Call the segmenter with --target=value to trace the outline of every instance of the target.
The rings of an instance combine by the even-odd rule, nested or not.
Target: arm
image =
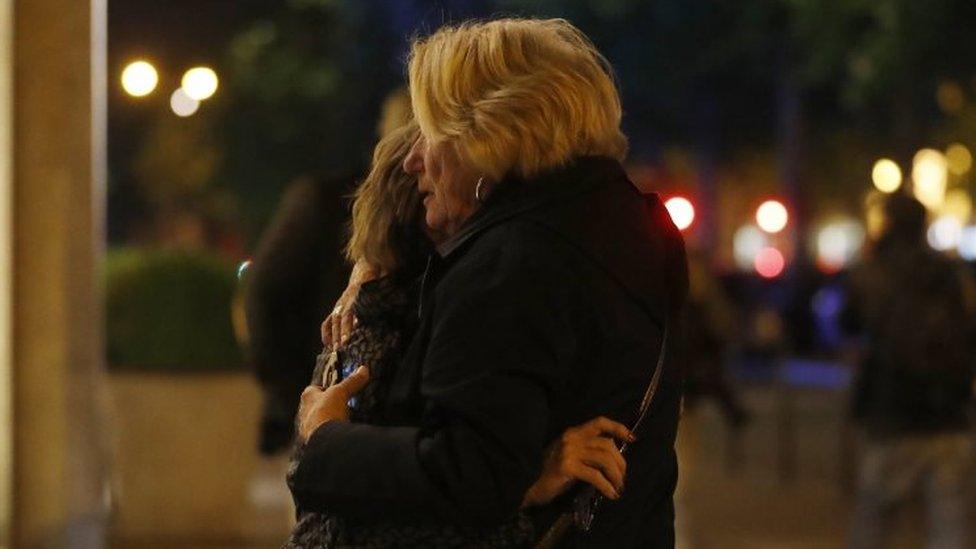
[[[515,512],[541,469],[549,422],[549,393],[559,381],[574,340],[565,313],[570,308],[557,302],[565,298],[552,292],[552,280],[538,276],[529,257],[499,246],[497,257],[455,266],[439,287],[427,355],[424,360],[421,392],[427,403],[419,427],[380,427],[329,421],[311,435],[295,475],[296,497],[303,507],[360,514],[415,512],[449,521],[488,524],[495,523]]]

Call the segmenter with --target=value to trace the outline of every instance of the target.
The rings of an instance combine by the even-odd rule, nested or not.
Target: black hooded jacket
[[[601,415],[631,425],[654,369],[661,346],[665,321],[673,322],[688,290],[683,241],[657,196],[641,196],[616,161],[601,157],[586,157],[529,181],[503,180],[463,229],[433,256],[422,289],[419,328],[385,399],[382,426],[328,421],[310,437],[295,476],[296,498],[304,508],[382,519],[437,520],[489,526],[514,514],[528,488],[540,474],[546,446],[567,428]],[[672,494],[678,477],[674,445],[680,398],[680,371],[673,360],[667,361],[657,395],[628,455],[628,472],[623,497],[602,507],[591,533],[568,540],[569,546],[618,547],[669,547],[674,544]],[[541,529],[560,510],[555,505],[537,511]]]

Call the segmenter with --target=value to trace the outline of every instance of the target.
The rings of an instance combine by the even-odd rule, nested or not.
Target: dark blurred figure
[[[924,494],[929,518],[929,546],[943,548],[969,548],[968,522],[971,518],[968,504],[973,458],[968,415],[973,389],[973,365],[972,310],[967,289],[973,286],[968,274],[949,258],[931,250],[925,243],[926,211],[920,202],[904,194],[888,196],[885,206],[886,226],[864,262],[852,273],[850,297],[843,318],[848,331],[863,335],[865,343],[854,389],[853,413],[866,438],[860,464],[857,504],[849,544],[857,549],[883,546],[894,509],[920,492]]]
[[[252,360],[264,397],[259,439],[260,452],[269,455],[288,448],[294,434],[294,420],[301,392],[307,384],[315,364],[315,358],[322,346],[319,325],[345,287],[350,270],[342,252],[345,242],[346,226],[349,215],[347,196],[353,188],[355,177],[341,176],[303,178],[289,185],[272,222],[260,240],[248,271],[245,289],[245,307]]]
[[[251,353],[256,373],[264,394],[264,408],[260,427],[259,446],[261,453],[269,455],[288,448],[294,435],[294,421],[301,393],[311,379],[316,357],[322,348],[320,325],[346,286],[351,271],[343,251],[347,241],[349,219],[349,198],[360,176],[356,174],[304,177],[289,186],[271,224],[260,240],[247,275],[245,306]],[[406,123],[411,117],[409,97],[405,88],[397,88],[383,102],[377,130],[381,136]]]
[[[714,398],[729,426],[737,429],[747,423],[748,415],[725,375],[724,366],[728,350],[735,337],[735,312],[718,281],[709,270],[706,260],[699,254],[689,254],[689,297],[682,325],[684,333],[681,340],[687,343],[683,351],[685,374],[685,406],[692,410],[703,399]]]

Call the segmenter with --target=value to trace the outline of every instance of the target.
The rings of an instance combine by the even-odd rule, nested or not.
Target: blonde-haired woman
[[[566,21],[506,19],[444,28],[413,45],[409,63],[410,91],[420,134],[404,161],[404,170],[417,177],[427,229],[442,237],[424,272],[417,330],[386,390],[387,426],[350,424],[347,400],[369,380],[365,369],[331,390],[306,389],[299,420],[306,450],[294,477],[304,487],[295,498],[308,508],[337,509],[363,520],[387,519],[457,525],[490,531],[515,516],[546,462],[548,445],[585,419],[603,415],[626,425],[636,421],[646,393],[655,395],[628,454],[626,490],[622,481],[600,489],[606,496],[588,533],[575,530],[565,542],[573,546],[664,547],[673,545],[673,491],[677,476],[673,446],[680,398],[679,372],[665,354],[652,391],[647,390],[673,320],[685,298],[687,275],[681,238],[658,199],[641,196],[619,166],[627,145],[620,129],[621,106],[608,64],[583,34]],[[536,534],[542,534],[564,509],[555,503],[543,506],[530,515]],[[595,437],[586,447],[597,455],[619,454],[611,437]],[[348,306],[344,303],[326,323],[326,333],[338,325],[341,343]]]
[[[339,351],[324,353],[313,377],[313,385],[330,388],[342,377],[350,379],[343,387],[360,379],[352,374],[359,364],[369,363],[368,383],[356,393],[349,420],[359,423],[381,425],[387,422],[385,393],[402,356],[403,347],[415,328],[417,285],[435,236],[425,231],[416,178],[403,171],[402,164],[420,133],[413,122],[390,132],[375,148],[371,171],[354,195],[351,228],[346,253],[351,262],[369,266],[376,277],[363,284],[353,307],[359,322]],[[340,509],[309,511],[298,502],[298,521],[285,547],[325,547],[395,545],[409,544],[426,547],[448,545],[511,545],[513,541],[534,539],[534,532],[523,513],[497,528],[472,530],[449,525],[410,523],[405,527],[402,521],[358,521],[343,516]],[[598,417],[582,425],[569,428],[561,439],[551,443],[546,468],[527,493],[523,502],[526,507],[547,503],[566,490],[572,480],[597,479],[595,486],[605,489],[622,478],[626,463],[621,456],[591,451],[590,446],[608,435],[627,440],[627,427]],[[292,489],[300,491],[304,488],[295,482],[294,473],[302,458],[303,449],[299,444],[287,479]]]

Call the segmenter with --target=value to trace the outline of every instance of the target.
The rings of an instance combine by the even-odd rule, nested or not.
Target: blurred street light
[[[156,88],[158,81],[158,74],[153,65],[145,61],[136,61],[127,65],[123,71],[121,77],[121,83],[125,92],[134,97],[143,97],[149,94]]]
[[[214,95],[218,87],[218,79],[216,73],[211,69],[207,67],[195,67],[187,71],[182,78],[181,85],[184,92],[188,97],[197,101],[202,101],[209,98]]]
[[[969,221],[972,210],[972,200],[968,192],[964,189],[960,188],[956,188],[947,193],[940,212],[943,215],[952,217],[958,220],[962,225]]]
[[[914,156],[912,175],[914,186],[914,193],[917,199],[928,208],[933,210],[940,207],[945,198],[947,179],[947,164],[945,156],[939,151],[932,149],[922,149]]]
[[[962,88],[958,83],[951,81],[945,81],[939,84],[936,93],[936,99],[940,108],[944,113],[951,114],[955,114],[962,110],[965,104],[965,96]]]
[[[768,200],[759,206],[756,212],[756,219],[757,223],[761,229],[771,234],[778,233],[786,227],[789,217],[786,207],[780,202],[776,200]]]
[[[875,163],[872,172],[872,180],[876,188],[885,193],[890,193],[894,192],[900,188],[902,181],[902,173],[897,163],[890,159],[882,158]]]
[[[817,263],[823,269],[829,272],[837,272],[846,266],[856,255],[863,244],[865,233],[860,224],[853,220],[845,220],[828,224],[819,231],[816,244],[817,252]]]
[[[954,143],[949,146],[946,151],[945,156],[947,163],[947,167],[950,173],[959,176],[963,175],[971,169],[973,161],[972,155],[968,148],[964,145],[959,143]]]
[[[957,219],[948,216],[944,216],[939,218],[930,225],[927,234],[927,240],[932,248],[939,251],[947,251],[956,248],[960,243],[963,229],[961,224]]]
[[[741,227],[735,232],[733,240],[733,254],[737,265],[744,270],[748,270],[753,268],[755,259],[759,252],[767,245],[768,241],[767,236],[757,227],[753,225],[747,225]]]
[[[177,115],[181,117],[188,117],[194,114],[198,109],[200,105],[200,102],[188,96],[182,88],[179,88],[171,95],[170,104],[172,111]]]
[[[773,247],[765,247],[756,255],[754,267],[757,273],[764,278],[770,279],[779,276],[783,271],[785,267],[785,259],[782,253],[777,249]]]
[[[687,198],[676,196],[669,199],[665,202],[665,206],[669,213],[673,221],[679,230],[683,231],[691,226],[695,218],[695,210],[692,204]]]
[[[976,260],[976,225],[971,225],[962,229],[958,246],[959,255],[965,260],[972,261]]]

